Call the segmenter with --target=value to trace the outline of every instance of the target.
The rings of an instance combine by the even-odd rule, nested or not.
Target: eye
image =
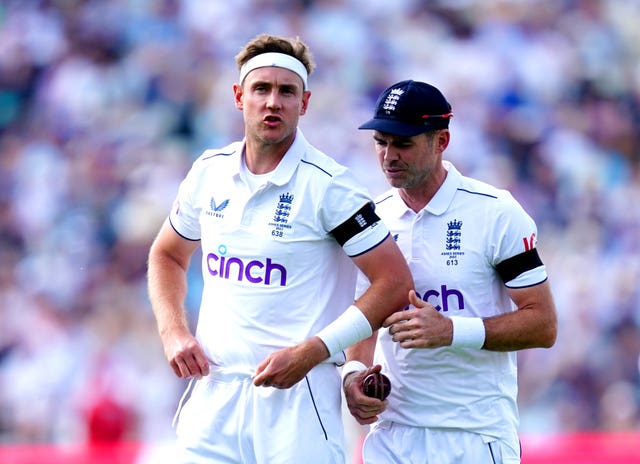
[[[411,142],[403,141],[398,141],[393,144],[398,148],[406,148],[411,146],[412,145]]]

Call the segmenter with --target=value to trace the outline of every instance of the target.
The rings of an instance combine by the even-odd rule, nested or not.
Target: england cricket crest
[[[272,226],[271,235],[275,237],[283,237],[286,229],[290,229],[292,226],[288,223],[294,197],[294,195],[287,192],[280,195],[278,204],[277,204],[272,222],[270,222],[268,226]]]
[[[447,223],[447,228],[444,247],[445,251],[441,253],[442,256],[446,256],[447,260],[446,262],[447,266],[457,266],[459,263],[459,258],[465,254],[461,251],[462,235],[462,226],[463,224],[461,220],[454,219]]]

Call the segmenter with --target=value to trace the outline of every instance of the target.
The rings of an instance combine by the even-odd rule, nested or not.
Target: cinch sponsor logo
[[[458,290],[452,289],[448,289],[446,285],[442,285],[439,291],[434,289],[425,291],[423,295],[417,294],[425,301],[433,305],[436,310],[444,312],[455,309],[462,310],[465,308],[464,299],[462,293]]]
[[[226,256],[227,250],[226,245],[219,245],[217,254],[212,252],[208,253],[206,257],[207,268],[210,274],[221,278],[242,281],[246,280],[252,283],[270,285],[274,282],[279,282],[279,286],[286,286],[287,272],[284,266],[273,262],[271,258],[266,258],[265,262],[258,260],[253,260],[246,262],[239,258],[230,256]]]

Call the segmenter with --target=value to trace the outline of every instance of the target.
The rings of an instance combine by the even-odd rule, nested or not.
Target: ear
[[[302,101],[301,107],[299,115],[301,115],[301,116],[305,114],[307,110],[309,101],[311,95],[311,91],[307,90],[303,92]]]
[[[236,83],[233,86],[234,101],[235,105],[238,110],[243,110],[243,103],[242,98],[243,94],[243,90],[241,85]]]
[[[448,147],[450,140],[450,133],[449,129],[443,129],[439,131],[438,130],[437,141],[438,147],[440,152],[442,152]]]

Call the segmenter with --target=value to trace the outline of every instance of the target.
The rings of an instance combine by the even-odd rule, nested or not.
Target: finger
[[[195,373],[200,375],[205,376],[209,375],[210,369],[208,360],[201,349],[198,349],[193,355],[193,361],[195,365]]]
[[[415,307],[419,307],[420,308],[425,306],[426,302],[420,298],[414,290],[410,290],[409,295],[409,303]]]
[[[412,348],[422,348],[422,347],[421,343],[417,340],[413,339],[406,339],[408,340],[399,341],[400,346],[407,349]]]
[[[175,365],[174,370],[180,378],[186,378],[184,379],[191,377],[192,375],[187,365],[182,358],[175,360]]]
[[[403,330],[398,331],[392,335],[392,340],[397,343],[399,343],[402,348],[417,348],[422,346],[421,335],[418,330],[412,330],[408,328],[404,328]]]
[[[256,371],[253,375],[253,384],[256,386],[270,386],[270,376],[267,368],[269,364],[269,357],[257,366]]]
[[[377,415],[372,415],[374,416],[368,415],[362,415],[358,414],[354,415],[352,414],[359,424],[364,425],[372,424],[373,423],[377,421],[378,417]]]
[[[383,322],[382,326],[386,328],[386,327],[390,327],[394,324],[404,321],[408,320],[412,314],[408,311],[399,311],[392,314],[386,318]]]
[[[186,375],[186,377],[194,377],[198,379],[202,377],[201,368],[200,364],[196,358],[196,354],[191,354],[184,357],[184,364],[185,368],[183,371]]]
[[[412,320],[407,319],[397,322],[396,322],[389,327],[389,331],[390,335],[394,336],[400,336],[402,335],[406,336],[414,328],[415,324],[410,321]]]
[[[359,421],[364,421],[364,423],[371,423],[377,420],[379,414],[383,412],[387,403],[379,402],[379,404],[374,407],[366,407],[360,404],[356,406],[352,405],[349,409],[352,415]]]
[[[364,376],[363,377],[372,373],[376,373],[381,372],[381,370],[382,366],[379,364],[377,364],[373,366],[369,368],[368,368]]]
[[[194,356],[195,371],[194,374],[198,377],[203,377],[209,375],[209,364],[207,359],[202,356]]]
[[[182,374],[180,369],[178,365],[174,362],[172,362],[171,361],[170,366],[177,377],[182,378]]]

